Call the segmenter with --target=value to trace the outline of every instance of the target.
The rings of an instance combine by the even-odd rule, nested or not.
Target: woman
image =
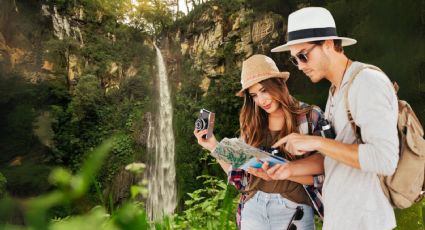
[[[263,55],[254,55],[243,62],[241,77],[242,88],[236,96],[244,97],[244,104],[240,113],[240,125],[241,137],[247,144],[259,148],[268,148],[281,138],[293,132],[308,134],[319,134],[315,124],[322,115],[320,110],[299,102],[289,94],[286,81],[289,77],[289,72],[280,72],[271,58]],[[229,182],[235,185],[242,193],[238,210],[237,219],[238,227],[244,230],[249,229],[286,229],[295,213],[301,206],[304,213],[303,218],[296,223],[297,229],[314,229],[313,212],[310,201],[302,185],[314,183],[311,175],[323,173],[323,163],[318,163],[316,168],[312,167],[308,168],[302,167],[302,161],[311,161],[324,162],[321,154],[315,153],[302,159],[285,153],[285,158],[292,161],[279,169],[279,180],[273,180],[261,169],[255,169],[251,168],[246,171],[239,169],[232,169],[230,165],[221,160],[217,160],[223,169],[229,176]],[[194,131],[199,144],[213,153],[217,145],[217,141],[214,136],[207,139],[201,137],[206,134],[206,130]],[[280,152],[284,153],[283,147],[280,147]],[[291,176],[291,175],[309,175],[311,176]]]

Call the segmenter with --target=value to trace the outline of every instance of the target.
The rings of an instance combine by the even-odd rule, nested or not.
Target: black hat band
[[[338,36],[336,32],[336,28],[334,27],[328,27],[324,28],[320,28],[306,29],[289,32],[288,33],[288,42],[293,40],[297,40],[301,39],[319,37]]]

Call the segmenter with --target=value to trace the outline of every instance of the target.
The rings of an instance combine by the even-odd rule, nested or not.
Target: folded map
[[[263,162],[269,162],[269,165],[280,164],[287,162],[284,158],[280,157],[259,149],[251,146],[247,144],[242,140],[237,138],[225,138],[219,142],[215,150],[210,154],[218,159],[222,160],[230,164],[235,168],[240,168],[245,170],[249,167],[260,168]]]

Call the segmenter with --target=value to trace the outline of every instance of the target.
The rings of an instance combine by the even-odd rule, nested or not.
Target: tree
[[[173,20],[173,13],[171,10],[174,1],[146,0],[137,0],[129,16],[131,24],[136,26],[136,27],[149,33],[153,35],[157,35],[161,33],[165,29],[172,24]]]
[[[189,6],[189,0],[185,0],[185,4],[187,9],[187,13],[191,12],[190,11]]]
[[[48,48],[45,53],[48,60],[56,64],[55,71],[62,73],[66,76],[67,87],[69,91],[71,88],[71,84],[70,79],[68,75],[70,67],[70,54],[79,54],[79,43],[75,40],[69,37],[67,37],[62,40],[54,39],[49,40],[46,45]]]
[[[119,21],[125,21],[128,13],[132,10],[133,6],[132,1],[130,0],[79,0],[79,3],[85,6],[86,10],[88,10],[90,14],[94,14],[98,11],[102,13],[104,15],[109,15],[114,17]]]

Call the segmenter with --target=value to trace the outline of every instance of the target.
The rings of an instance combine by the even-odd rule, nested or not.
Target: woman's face
[[[274,99],[272,97],[267,91],[260,83],[256,83],[256,84],[248,88],[248,91],[250,95],[253,99],[257,107],[258,106],[269,114],[275,113],[279,111],[279,106],[278,102]]]

